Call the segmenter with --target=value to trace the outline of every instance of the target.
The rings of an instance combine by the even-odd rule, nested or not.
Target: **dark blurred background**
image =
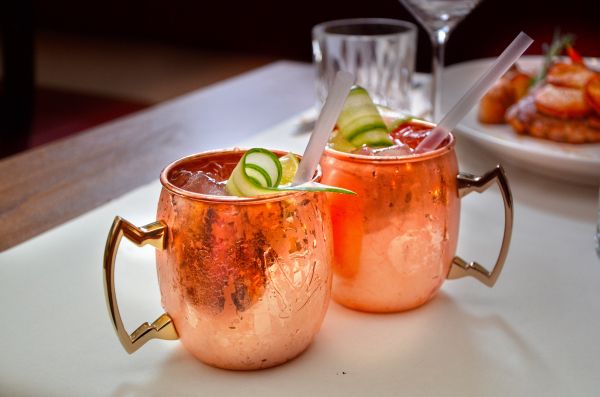
[[[0,132],[0,156],[51,141],[279,59],[311,62],[310,31],[315,24],[328,20],[357,17],[386,17],[415,21],[397,0],[356,1],[352,0],[306,0],[299,2],[286,2],[271,0],[224,2],[133,0],[126,1],[106,0],[101,2],[66,0],[2,0],[0,7],[3,57]],[[585,56],[600,56],[600,19],[597,14],[598,0],[575,0],[556,2],[537,0],[485,0],[452,31],[446,52],[446,64],[496,55],[522,30],[537,40],[527,53],[540,55],[542,42],[550,42],[555,28],[577,35],[575,47]],[[417,71],[427,72],[430,68],[431,46],[425,31],[419,27]]]
[[[120,39],[156,40],[171,44],[218,50],[240,51],[306,61],[311,61],[310,34],[313,25],[327,20],[357,17],[386,17],[416,21],[397,0],[354,1],[350,0],[307,0],[292,2],[271,0],[215,2],[172,0],[168,2],[155,0],[86,2],[71,0],[36,1],[36,26],[41,29],[73,34],[89,35]],[[546,1],[540,0],[484,0],[453,32],[447,48],[446,60],[448,64],[470,59],[497,55],[521,29],[536,39],[530,53],[540,53],[540,43],[550,41],[555,27],[577,35],[577,47],[590,56],[600,56],[600,17],[597,13],[599,0]],[[429,70],[429,40],[420,28],[418,70]]]

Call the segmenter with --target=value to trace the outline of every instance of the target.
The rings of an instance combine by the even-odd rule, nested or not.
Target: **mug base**
[[[311,345],[311,343],[298,352],[293,353],[289,356],[282,358],[270,360],[268,358],[264,358],[255,360],[249,359],[247,361],[226,359],[219,358],[210,360],[204,357],[200,357],[191,352],[194,357],[204,364],[215,368],[233,371],[253,371],[271,368],[284,364],[295,359],[303,354]]]
[[[437,294],[438,290],[423,299],[414,300],[409,302],[393,303],[391,304],[387,302],[365,302],[365,301],[347,297],[340,297],[333,294],[332,299],[337,303],[349,309],[369,313],[398,313],[416,309],[424,305],[433,299]]]

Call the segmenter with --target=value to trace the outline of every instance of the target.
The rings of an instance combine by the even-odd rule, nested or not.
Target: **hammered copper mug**
[[[241,149],[202,153],[181,159],[167,166],[160,175],[162,186],[157,212],[157,221],[139,228],[117,216],[107,238],[104,261],[104,278],[107,303],[116,332],[125,350],[131,354],[151,339],[180,339],[184,347],[203,362],[221,368],[241,370],[271,367],[290,360],[306,349],[319,329],[328,306],[331,287],[331,226],[325,194],[310,192],[292,192],[249,198],[201,194],[185,190],[173,183],[174,176],[183,170],[195,171],[211,163],[226,167],[224,173],[228,175],[244,153]],[[125,330],[118,308],[114,284],[114,266],[119,243],[123,236],[140,246],[150,244],[157,248],[156,261],[164,314],[151,324],[144,323],[130,334]]]
[[[458,172],[454,138],[452,134],[443,147],[423,154],[399,157],[368,156],[341,152],[328,148],[321,162],[324,183],[353,190],[357,196],[330,196],[334,238],[334,262],[333,299],[347,307],[368,312],[395,312],[407,310],[420,306],[435,296],[445,279],[472,276],[488,286],[493,286],[500,274],[508,252],[513,220],[511,192],[503,170],[500,166],[479,177]],[[490,272],[475,261],[469,263],[455,255],[458,238],[460,207],[460,198],[473,191],[482,192],[496,182],[503,197],[505,221],[502,245],[495,265]]]

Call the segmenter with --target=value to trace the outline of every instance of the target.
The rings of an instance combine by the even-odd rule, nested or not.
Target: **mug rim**
[[[439,157],[449,152],[453,151],[456,141],[454,134],[450,133],[449,134],[450,141],[444,146],[428,152],[407,155],[395,156],[380,156],[356,154],[339,151],[328,146],[325,150],[325,154],[334,157],[338,159],[362,163],[391,164],[409,163],[423,161]],[[424,120],[412,119],[411,122],[422,124],[433,127],[435,127],[435,124]]]
[[[343,38],[347,40],[368,40],[380,37],[390,37],[408,34],[417,34],[417,26],[413,23],[408,21],[390,18],[349,18],[347,19],[339,19],[322,22],[316,25],[312,29],[313,37],[330,36]],[[360,25],[386,25],[405,28],[406,30],[401,32],[374,34],[369,35],[365,34],[357,34],[335,33],[326,32],[326,29],[332,27]]]
[[[160,180],[162,187],[171,193],[187,199],[205,202],[229,204],[251,204],[272,202],[312,192],[302,191],[291,191],[247,197],[234,196],[224,195],[225,196],[193,192],[179,187],[170,182],[168,178],[169,173],[175,168],[187,162],[195,160],[202,157],[211,156],[229,153],[244,153],[251,148],[232,147],[234,148],[217,149],[205,151],[185,156],[168,164],[160,173]],[[303,157],[295,153],[276,149],[268,149],[280,157],[288,153],[292,153],[301,159]],[[311,181],[319,181],[322,175],[320,164],[314,176]]]

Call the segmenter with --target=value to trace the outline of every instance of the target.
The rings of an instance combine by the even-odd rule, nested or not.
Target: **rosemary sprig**
[[[542,47],[545,55],[542,67],[539,73],[532,81],[531,86],[534,87],[541,83],[546,77],[548,70],[552,63],[555,57],[561,54],[567,46],[571,46],[575,40],[575,36],[572,34],[568,34],[561,36],[560,31],[556,29],[553,35],[553,39],[550,45],[544,43]]]

